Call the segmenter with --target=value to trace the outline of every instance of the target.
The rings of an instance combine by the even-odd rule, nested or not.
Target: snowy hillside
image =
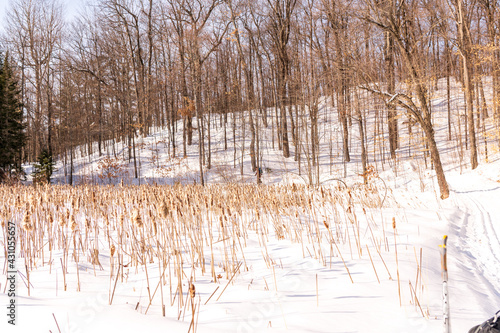
[[[291,145],[292,157],[285,160],[273,139],[272,127],[261,128],[260,147],[264,186],[258,188],[250,165],[248,128],[227,129],[228,150],[224,150],[224,133],[217,121],[211,131],[212,166],[205,170],[206,189],[192,184],[199,183],[197,136],[182,159],[182,132],[177,133],[177,158],[169,157],[168,130],[156,129],[152,135],[138,138],[139,179],[133,178],[133,163],[123,142],[107,148],[107,154],[85,156],[86,147],[79,148],[74,163],[74,182],[88,187],[24,188],[17,193],[2,188],[2,221],[14,220],[33,260],[25,266],[24,253],[17,253],[18,282],[17,286],[18,324],[15,328],[0,320],[1,332],[109,332],[187,332],[195,327],[196,332],[442,332],[442,283],[439,245],[448,234],[448,263],[452,331],[462,333],[493,315],[500,307],[500,163],[499,144],[492,114],[478,133],[480,167],[471,172],[467,152],[460,145],[465,138],[461,127],[463,95],[458,87],[453,92],[453,135],[449,141],[444,88],[433,93],[432,104],[437,140],[451,192],[450,197],[442,202],[428,156],[425,160],[421,131],[416,124],[409,132],[406,116],[400,116],[400,146],[396,164],[389,157],[387,134],[375,126],[382,115],[367,104],[364,109],[369,164],[374,167],[368,186],[363,185],[358,124],[353,118],[350,137],[351,162],[343,163],[341,134],[336,111],[325,98],[320,106],[320,166],[316,170],[307,164],[308,147],[303,147],[300,164],[293,158],[296,148]],[[59,159],[53,183],[66,184],[68,167]],[[32,209],[31,221],[36,231],[23,230],[22,224],[27,210]],[[186,187],[135,187],[139,184],[180,184]],[[143,245],[150,257],[136,260],[133,254]],[[74,217],[75,228],[57,222],[66,215]],[[133,223],[136,209],[144,223],[144,233]],[[318,169],[321,187],[304,186],[315,181]],[[306,117],[300,119],[309,129],[298,135],[307,135],[311,127]],[[112,178],[105,175],[112,163],[116,168]],[[8,294],[0,294],[0,304],[8,304]],[[196,288],[195,298],[189,295],[190,281]],[[164,202],[170,212],[159,218]],[[3,275],[0,279],[2,293],[6,287]],[[47,212],[55,215],[54,222],[48,221]],[[99,248],[97,258],[92,258],[92,250]],[[93,186],[110,183],[116,186]],[[4,230],[1,243],[6,244]]]

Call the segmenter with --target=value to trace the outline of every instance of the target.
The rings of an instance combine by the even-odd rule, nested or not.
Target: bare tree
[[[395,47],[398,51],[402,62],[406,69],[411,86],[411,90],[415,94],[418,104],[414,102],[412,97],[404,93],[391,94],[387,92],[377,91],[366,85],[366,89],[385,97],[388,105],[396,105],[404,109],[410,118],[421,126],[424,132],[436,173],[442,199],[449,198],[449,189],[442,165],[440,156],[434,136],[434,129],[429,104],[428,94],[425,82],[425,59],[424,54],[420,52],[416,44],[419,42],[418,38],[423,38],[423,34],[416,30],[417,26],[421,27],[419,20],[419,14],[411,10],[406,3],[400,3],[396,10],[403,17],[399,17],[387,10],[387,7],[384,2],[374,1],[366,1],[368,9],[365,16],[366,21],[391,34],[394,39]]]
[[[297,0],[266,0],[269,7],[269,14],[270,35],[273,42],[276,55],[277,67],[278,105],[280,110],[281,132],[283,148],[283,156],[287,158],[290,154],[288,134],[287,117],[286,111],[288,106],[288,96],[287,92],[289,80],[290,61],[288,51],[288,44],[290,37],[292,23],[292,19],[297,2]]]
[[[184,29],[186,34],[187,46],[186,50],[191,68],[191,76],[193,87],[194,105],[197,122],[199,145],[199,161],[200,181],[203,186],[204,184],[203,164],[204,158],[204,138],[202,132],[204,124],[203,119],[202,82],[202,69],[203,65],[208,58],[218,47],[222,41],[229,26],[229,22],[226,22],[216,19],[216,9],[221,3],[217,0],[212,0],[207,2],[196,0],[179,0],[178,4],[183,16],[183,20],[186,25]]]
[[[23,102],[27,108],[28,116],[28,128],[30,132],[28,143],[31,152],[30,159],[34,160],[43,146],[52,154],[54,103],[54,73],[57,51],[61,46],[63,22],[62,17],[62,6],[55,0],[15,0],[7,12],[7,43],[12,46],[13,54],[21,63],[23,77],[22,81],[23,87]]]
[[[458,47],[462,60],[463,77],[466,100],[467,110],[468,135],[470,146],[470,160],[472,169],[477,168],[478,164],[476,134],[476,130],[474,124],[474,109],[473,105],[474,97],[473,87],[472,83],[473,79],[473,56],[472,43],[470,31],[470,13],[472,6],[471,4],[469,9],[463,0],[455,0],[452,7],[453,15],[457,25],[458,39]]]
[[[384,52],[386,70],[387,92],[390,94],[395,94],[395,88],[396,80],[395,76],[394,41],[393,35],[386,30],[384,34],[385,39]],[[398,128],[397,113],[395,105],[388,105],[388,111],[387,115],[388,119],[388,126],[390,149],[391,156],[394,160],[396,157],[396,151],[399,145],[398,134]],[[394,11],[395,7],[395,1],[393,0],[387,3],[389,15],[395,15]]]

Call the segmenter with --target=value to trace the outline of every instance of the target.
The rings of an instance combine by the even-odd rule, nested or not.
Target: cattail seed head
[[[189,289],[189,294],[191,298],[194,298],[196,293],[194,284],[191,283]]]
[[[167,218],[169,211],[168,212],[168,207],[165,202],[163,202],[159,209],[159,213],[162,218]]]
[[[393,217],[392,222],[393,229],[396,229],[396,222],[395,217]]]
[[[34,230],[34,227],[31,221],[30,217],[28,213],[26,213],[23,220],[22,224],[22,228],[27,231],[30,232]]]
[[[112,258],[113,257],[115,252],[116,248],[114,244],[112,244],[110,248],[110,253]]]
[[[133,218],[132,218],[134,223],[135,223],[138,228],[141,228],[143,226],[143,222],[138,209],[135,209],[133,213]]]
[[[71,224],[70,225],[71,230],[74,231],[78,229],[78,225],[73,215],[71,215],[70,220]]]

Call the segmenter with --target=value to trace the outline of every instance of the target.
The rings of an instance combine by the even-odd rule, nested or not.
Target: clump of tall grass
[[[267,244],[271,238],[280,241],[286,240],[300,245],[304,257],[316,258],[325,267],[339,256],[353,284],[355,280],[348,269],[347,256],[362,258],[366,249],[377,279],[379,279],[369,247],[374,247],[383,262],[380,245],[386,243],[385,229],[376,223],[372,213],[377,205],[365,205],[347,188],[310,187],[303,185],[265,186],[227,184],[203,186],[195,185],[179,186],[119,186],[115,187],[83,186],[48,186],[8,188],[0,185],[0,202],[4,202],[2,216],[10,216],[23,229],[20,255],[32,270],[34,261],[39,265],[54,265],[54,253],[62,254],[59,264],[63,267],[64,291],[68,286],[66,278],[68,268],[75,264],[78,281],[76,288],[80,290],[79,265],[86,260],[96,269],[106,269],[101,266],[103,256],[109,256],[110,295],[109,300],[111,305],[117,284],[126,282],[129,274],[124,275],[124,268],[144,271],[147,282],[147,309],[159,298],[164,316],[166,303],[178,307],[179,319],[188,302],[193,312],[201,306],[194,301],[197,295],[193,282],[198,274],[210,274],[215,284],[226,278],[225,286],[214,300],[219,300],[232,281],[242,272],[250,270],[246,257],[247,239],[256,236],[262,248],[262,257],[276,279],[274,268],[277,264],[268,251]],[[150,279],[152,269],[157,271],[157,283]],[[164,293],[164,288],[167,284],[171,287]]]

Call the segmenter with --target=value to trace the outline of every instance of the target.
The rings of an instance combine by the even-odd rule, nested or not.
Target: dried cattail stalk
[[[163,202],[159,209],[159,213],[162,218],[167,218],[169,212],[168,207],[165,202]]]
[[[78,229],[78,225],[73,215],[71,215],[70,219],[71,223],[70,227],[72,231],[74,231]]]
[[[323,220],[323,222],[326,228],[329,229],[329,226],[327,222],[325,221],[327,220]]]
[[[91,252],[91,263],[94,265],[100,265],[98,266],[102,265],[100,264],[98,256],[99,256],[99,252],[98,249],[92,249]]]
[[[26,213],[23,220],[22,224],[22,228],[27,231],[30,232],[34,230],[34,227],[31,221],[30,217],[28,213]]]
[[[193,283],[190,283],[189,292],[190,297],[193,299],[195,298],[196,290],[195,292],[195,287]]]
[[[138,228],[142,228],[143,224],[142,217],[141,219],[140,213],[138,209],[135,209],[133,213],[133,221],[136,225]]]

